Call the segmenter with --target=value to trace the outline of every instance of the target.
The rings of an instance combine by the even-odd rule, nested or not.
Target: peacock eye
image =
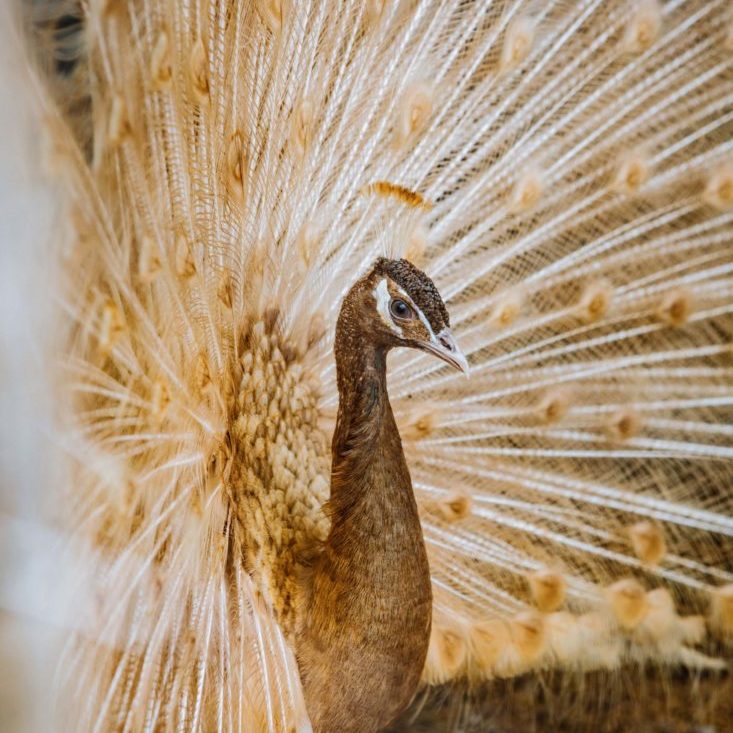
[[[396,318],[400,320],[411,320],[414,316],[414,312],[410,306],[404,301],[400,299],[393,299],[390,304],[390,313]]]

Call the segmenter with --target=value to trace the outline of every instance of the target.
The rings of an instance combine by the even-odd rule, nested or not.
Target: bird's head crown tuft
[[[432,280],[423,272],[406,259],[394,260],[382,257],[374,263],[373,271],[378,274],[385,275],[390,278],[406,292],[426,317],[435,333],[439,333],[450,325],[448,312],[440,294]]]

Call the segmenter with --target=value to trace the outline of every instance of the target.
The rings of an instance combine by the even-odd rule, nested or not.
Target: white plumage
[[[71,462],[71,480],[46,492],[61,528],[83,545],[96,570],[90,602],[77,610],[85,632],[71,639],[61,664],[66,714],[76,730],[307,730],[291,637],[297,554],[327,531],[328,447],[337,401],[331,339],[342,296],[377,255],[408,256],[436,280],[472,369],[469,381],[414,352],[391,356],[389,385],[423,519],[435,595],[432,645],[424,676],[428,683],[512,676],[540,669],[613,668],[642,661],[716,668],[725,649],[703,641],[708,610],[710,639],[723,641],[733,633],[732,412],[733,64],[730,7],[724,0],[491,2],[188,2],[99,0],[86,8],[86,47],[71,82],[45,78],[52,88],[39,99],[51,141],[52,170],[64,183],[65,228],[58,244],[57,320],[66,340],[53,370],[59,408],[55,431]],[[83,122],[67,102],[92,99]]]

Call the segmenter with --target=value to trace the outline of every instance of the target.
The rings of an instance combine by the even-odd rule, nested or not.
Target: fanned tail
[[[335,320],[343,294],[377,255],[407,256],[433,276],[453,315],[452,326],[473,368],[468,382],[418,354],[391,356],[390,389],[423,517],[435,594],[433,641],[424,677],[427,682],[512,676],[536,668],[590,669],[640,661],[715,667],[720,662],[693,649],[708,629],[721,640],[733,629],[732,410],[733,59],[725,0],[456,3],[442,2],[242,3],[92,2],[85,18],[92,134],[67,115],[49,112],[54,161],[68,188],[68,235],[59,254],[67,277],[60,296],[68,329],[60,426],[73,466],[66,525],[99,553],[99,605],[89,610],[87,633],[68,647],[67,668],[81,729],[164,727],[239,730],[307,728],[295,662],[287,642],[293,623],[298,554],[327,531],[328,443],[337,401],[331,347]]]

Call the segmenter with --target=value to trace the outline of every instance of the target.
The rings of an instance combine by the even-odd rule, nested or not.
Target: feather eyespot
[[[396,319],[400,321],[409,321],[411,320],[416,316],[413,310],[404,300],[397,298],[391,300],[389,307],[391,315]]]

